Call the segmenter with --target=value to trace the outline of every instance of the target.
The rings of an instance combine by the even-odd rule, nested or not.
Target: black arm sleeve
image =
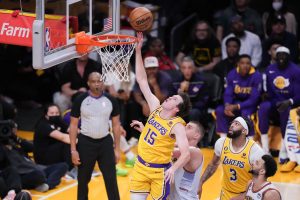
[[[81,105],[83,101],[88,95],[87,91],[86,93],[81,94],[75,98],[75,99],[72,106],[71,113],[71,117],[79,118],[80,116],[80,111]]]
[[[113,117],[119,115],[120,113],[119,103],[118,103],[117,99],[106,93],[105,92],[105,96],[111,101],[113,108],[111,115],[111,117]]]

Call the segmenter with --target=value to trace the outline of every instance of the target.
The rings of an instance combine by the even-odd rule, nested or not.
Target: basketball
[[[138,7],[131,11],[131,12],[129,16],[129,21],[132,27],[137,31],[145,31],[151,28],[152,26],[153,20],[153,16],[151,12],[151,11],[144,7]]]

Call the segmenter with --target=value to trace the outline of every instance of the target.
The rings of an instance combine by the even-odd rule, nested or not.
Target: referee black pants
[[[107,194],[109,200],[120,200],[116,176],[115,157],[113,145],[113,141],[111,135],[105,137],[100,139],[95,139],[79,134],[77,147],[79,154],[81,164],[78,167],[78,187],[77,200],[88,200],[88,183],[90,182],[92,173],[96,162],[97,161],[100,169],[103,175],[104,180]]]

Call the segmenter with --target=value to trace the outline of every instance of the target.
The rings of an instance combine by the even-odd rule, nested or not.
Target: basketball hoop
[[[133,36],[123,35],[103,35],[93,36],[87,35],[82,32],[77,34],[76,35],[75,43],[76,45],[76,49],[79,54],[85,54],[91,51],[96,50],[101,58],[102,64],[102,78],[105,82],[109,76],[113,76],[112,78],[116,79],[120,81],[130,81],[129,75],[130,73],[128,69],[129,61],[132,55],[135,48],[137,42],[137,38]]]

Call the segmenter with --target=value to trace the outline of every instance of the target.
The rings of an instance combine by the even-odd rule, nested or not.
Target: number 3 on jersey
[[[231,178],[230,176],[230,181],[235,182],[237,179],[237,175],[235,170],[231,168],[230,167]]]
[[[157,136],[158,135],[154,132],[150,130],[152,129],[148,129],[148,131],[145,137],[144,138],[144,142],[145,140],[148,144],[153,145],[155,141],[155,139]]]

